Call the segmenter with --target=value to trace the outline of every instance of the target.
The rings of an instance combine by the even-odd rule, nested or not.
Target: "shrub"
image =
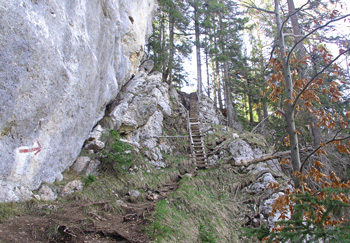
[[[84,178],[83,179],[84,184],[86,187],[91,185],[92,183],[96,181],[96,177],[94,175],[90,174],[86,177]]]

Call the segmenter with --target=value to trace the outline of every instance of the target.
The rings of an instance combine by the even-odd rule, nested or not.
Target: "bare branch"
[[[310,0],[309,0],[297,10],[293,13],[287,16],[285,20],[283,22],[281,28],[281,32],[282,30],[284,25],[289,19],[291,17],[301,11],[306,5],[310,3]]]
[[[274,14],[274,11],[272,11],[260,8],[254,5],[250,5],[242,4],[241,6],[245,7],[249,9],[253,9],[265,12],[265,13]]]
[[[263,123],[270,117],[276,113],[277,111],[273,113],[264,118],[259,124],[252,129],[251,133],[252,133]]]
[[[275,111],[281,113],[285,118],[286,114],[285,113],[282,109],[278,108],[277,107],[277,111]]]
[[[309,36],[318,30],[325,27],[329,25],[330,23],[335,22],[350,16],[350,14],[348,14],[346,15],[336,19],[331,20],[325,24],[320,26],[319,26],[307,34],[297,42],[294,45],[290,51],[289,50],[288,56],[286,61],[288,64],[291,54],[298,44],[302,42],[304,40]]]
[[[350,48],[342,52],[334,59],[328,64],[319,72],[313,76],[299,93],[296,98],[293,105],[293,110],[295,110],[296,106],[297,103],[301,96],[312,82],[316,79],[317,76],[321,74],[329,67],[338,59],[344,54],[350,51]]]
[[[273,56],[273,55],[275,48],[279,45],[275,44],[274,45],[270,53],[270,57],[268,63],[270,62]],[[264,74],[267,68],[268,68],[269,64],[267,64],[264,69],[263,72]]]
[[[313,151],[308,155],[301,165],[300,170],[298,171],[302,172],[304,166],[308,159],[314,154],[322,147],[330,143],[340,141],[346,140],[350,138],[350,136],[349,136],[342,138],[338,138],[338,139],[336,138],[337,136],[340,132],[339,130],[332,139],[321,145],[320,145]]]
[[[183,33],[185,32],[182,33],[174,32],[175,35],[190,36],[194,36],[196,34],[194,33]]]

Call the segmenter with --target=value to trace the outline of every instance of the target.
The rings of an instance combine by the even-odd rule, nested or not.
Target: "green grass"
[[[158,203],[151,219],[152,223],[146,231],[154,238],[155,242],[254,242],[243,238],[240,228],[242,222],[237,219],[238,215],[247,208],[239,202],[244,199],[245,195],[238,193],[237,198],[234,200],[234,190],[229,186],[244,179],[228,170],[228,165],[223,165],[222,168],[199,171],[198,176],[181,180],[179,188],[166,199]]]
[[[0,206],[0,222],[2,222],[9,218],[21,215],[24,211],[23,203],[1,203]]]
[[[26,214],[32,214],[39,213],[42,215],[46,214],[50,214],[51,210],[47,208],[40,207],[41,205],[46,204],[46,201],[38,201],[33,199],[26,201],[22,202],[18,202],[0,203],[0,223],[5,221],[16,216],[20,216]]]

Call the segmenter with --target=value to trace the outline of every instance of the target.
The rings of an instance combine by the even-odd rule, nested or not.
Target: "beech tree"
[[[279,56],[271,59],[270,63],[274,70],[274,73],[268,83],[271,91],[269,96],[273,101],[280,97],[284,97],[283,101],[283,105],[278,111],[283,116],[286,123],[288,136],[287,140],[291,154],[291,161],[294,171],[299,171],[301,167],[301,163],[298,138],[298,131],[295,121],[297,111],[304,110],[320,117],[320,121],[317,126],[322,126],[322,119],[324,125],[330,125],[325,120],[329,121],[331,118],[330,114],[324,113],[322,117],[319,109],[314,109],[314,102],[321,104],[319,97],[320,85],[329,74],[326,70],[332,67],[340,67],[335,63],[340,57],[349,51],[349,49],[341,50],[338,56],[334,57],[324,48],[321,50],[324,61],[327,64],[317,73],[307,79],[307,75],[303,74],[309,64],[308,57],[302,52],[303,48],[302,43],[312,36],[316,32],[325,27],[330,23],[346,19],[350,15],[346,15],[335,17],[335,12],[331,13],[330,20],[325,24],[315,22],[314,29],[301,36],[301,31],[294,27],[294,34],[295,38],[289,50],[285,39],[287,35],[285,33],[287,22],[293,17],[294,26],[299,26],[295,15],[307,6],[310,7],[310,0],[301,8],[297,10],[293,9],[292,1],[289,1],[289,14],[282,19],[280,12],[280,5],[279,1],[275,0],[274,11],[258,8],[252,2],[245,6],[252,8],[274,15],[277,28],[277,35],[276,37]],[[337,88],[338,85],[334,82],[331,87],[325,88],[324,92],[328,92],[334,102],[340,100],[341,96]],[[340,120],[344,121],[341,115],[346,114],[338,114]],[[347,128],[347,124],[343,122],[343,128]],[[294,178],[298,186],[298,179]]]
[[[265,231],[266,236],[263,241],[274,242],[283,241],[302,242],[307,239],[317,243],[318,240],[344,242],[349,238],[350,228],[345,224],[347,220],[339,214],[341,209],[349,207],[349,183],[343,182],[334,173],[325,174],[320,171],[324,164],[317,160],[312,161],[311,165],[306,171],[306,165],[313,154],[326,154],[324,147],[329,144],[335,145],[340,153],[350,153],[349,130],[349,123],[350,114],[349,110],[336,108],[344,101],[338,88],[342,85],[348,85],[346,73],[338,62],[342,57],[350,52],[349,44],[346,38],[336,37],[336,43],[340,48],[334,56],[324,45],[323,40],[327,39],[326,30],[331,24],[341,21],[349,21],[350,14],[342,14],[340,10],[334,8],[330,11],[326,11],[329,7],[323,11],[319,11],[319,4],[325,4],[318,1],[308,1],[302,6],[296,9],[292,0],[287,1],[288,11],[285,11],[284,2],[274,1],[274,10],[258,8],[253,2],[249,2],[246,6],[275,16],[277,30],[276,35],[276,45],[272,48],[277,55],[271,55],[270,65],[273,67],[274,73],[268,81],[269,89],[264,90],[269,93],[269,98],[273,101],[281,98],[282,104],[277,111],[283,118],[286,124],[287,136],[284,141],[289,148],[291,157],[291,163],[294,171],[293,178],[295,185],[295,191],[287,190],[284,195],[278,197],[273,205],[272,214],[280,213],[279,221],[275,225],[271,232]],[[333,136],[328,141],[323,138],[318,142],[314,142],[315,149],[301,161],[300,152],[300,144],[298,140],[300,132],[296,123],[296,117],[299,112],[309,113],[311,117],[317,118],[314,122],[315,129],[323,129]],[[297,17],[303,14],[308,14],[303,30]],[[279,188],[279,184],[270,184],[269,189]],[[290,163],[285,158],[281,163]],[[329,106],[325,106],[324,100],[328,101]],[[317,66],[313,60],[318,57]],[[306,44],[311,51],[307,52]],[[286,33],[292,29],[292,33]],[[333,25],[331,30],[336,29]]]

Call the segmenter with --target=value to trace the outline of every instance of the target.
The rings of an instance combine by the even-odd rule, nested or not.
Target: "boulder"
[[[228,144],[228,149],[232,156],[233,157],[253,157],[255,153],[254,152],[254,151],[249,144],[245,141],[241,139],[236,139],[238,140],[234,140]]]
[[[154,193],[150,191],[147,191],[146,195],[146,199],[150,201],[157,201],[159,199],[159,195]]]
[[[277,182],[271,173],[264,173],[263,175],[259,177],[257,181],[245,188],[245,190],[249,193],[256,194],[264,192],[269,184],[272,183],[277,183]]]
[[[48,185],[44,184],[40,187],[40,188],[38,192],[41,200],[52,201],[56,200],[57,199],[57,195]]]
[[[76,191],[81,191],[83,189],[83,185],[81,181],[79,180],[75,180],[73,181],[72,181],[65,185],[62,190],[61,193],[62,196],[70,194]]]
[[[131,190],[127,193],[129,194],[129,198],[130,202],[136,202],[140,196],[142,194],[138,191],[136,190]]]
[[[96,140],[100,140],[101,137],[103,132],[104,132],[104,130],[101,125],[97,125],[89,135],[88,141],[89,139],[89,141]]]
[[[221,112],[216,108],[214,107],[214,103],[211,99],[206,96],[202,95],[200,100],[199,107],[200,115],[200,119],[201,123],[205,124],[206,123],[217,125],[222,124],[226,124],[225,119]]]
[[[85,171],[85,175],[87,176],[91,174],[92,175],[97,175],[98,173],[98,166],[102,163],[98,160],[91,160],[88,165]]]
[[[88,141],[84,147],[87,150],[93,150],[95,152],[101,151],[105,146],[104,142],[98,140],[94,140],[92,141]]]
[[[91,159],[90,157],[84,156],[79,156],[75,162],[72,167],[73,170],[78,173],[82,172],[89,163],[90,163]]]
[[[125,202],[121,200],[117,200],[116,203],[120,206],[124,208],[128,208],[128,206]]]

